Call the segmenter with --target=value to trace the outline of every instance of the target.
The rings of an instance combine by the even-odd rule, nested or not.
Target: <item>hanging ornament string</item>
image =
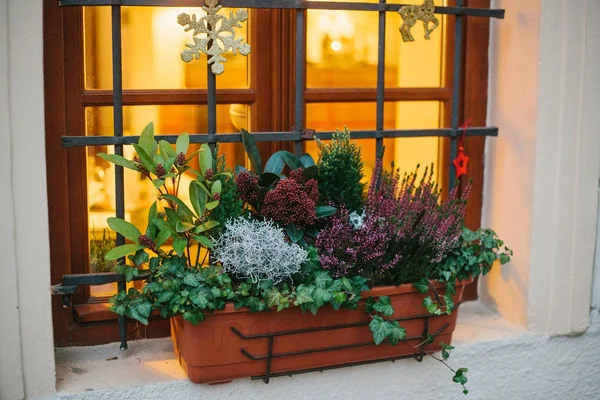
[[[471,118],[464,123],[461,127],[463,131],[458,143],[458,152],[457,156],[453,161],[454,167],[455,165],[456,177],[458,179],[463,175],[467,175],[467,166],[469,161],[469,157],[465,155],[464,150],[464,139],[466,135],[467,129],[471,122]]]

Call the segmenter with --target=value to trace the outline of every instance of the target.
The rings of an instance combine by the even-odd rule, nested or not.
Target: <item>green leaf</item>
[[[197,234],[205,232],[216,227],[220,225],[221,224],[217,221],[213,220],[209,220],[198,226],[194,231]]]
[[[336,213],[337,209],[336,207],[330,206],[318,206],[316,209],[316,214],[317,218],[324,218],[332,215]]]
[[[428,292],[429,290],[429,280],[426,278],[422,278],[422,279],[418,281],[413,283],[413,285],[419,292],[424,294]]]
[[[246,168],[240,165],[236,165],[234,168],[234,171],[236,176],[240,174],[242,172],[249,172]]]
[[[152,157],[140,146],[136,144],[133,144],[133,146],[136,151],[142,165],[149,171],[153,173],[157,172],[156,171],[156,166],[154,162]]]
[[[153,179],[152,182],[155,187],[155,188],[159,189],[165,184],[165,180],[163,179]]]
[[[453,381],[462,385],[466,384],[467,383],[467,379],[466,374],[469,370],[466,368],[459,368],[456,372],[453,378]]]
[[[139,266],[147,262],[149,258],[149,256],[144,249],[141,249],[137,251],[133,257],[129,256],[134,265]]]
[[[325,271],[318,271],[314,273],[314,283],[317,288],[325,289],[329,287],[330,286],[333,280],[330,275],[329,272]]]
[[[164,140],[160,140],[159,143],[159,149],[161,153],[162,156],[166,159],[175,158],[177,155],[171,144]]]
[[[154,138],[154,126],[152,122],[146,126],[141,134],[137,145],[144,150],[147,155],[152,156],[156,153],[157,146],[156,142]]]
[[[189,231],[195,228],[195,225],[182,221],[177,221],[176,225],[176,229],[178,233],[181,233]]]
[[[172,298],[173,296],[173,292],[168,291],[164,291],[157,296],[157,302],[161,303],[165,303],[169,302]]]
[[[120,155],[112,154],[100,153],[97,155],[106,161],[135,171],[139,171],[135,162],[128,160]]]
[[[332,297],[330,292],[323,288],[318,287],[314,289],[312,296],[317,307],[320,307],[331,300]]]
[[[187,133],[183,133],[178,136],[178,137],[176,141],[176,152],[177,154],[182,153],[187,154],[188,149],[189,145],[189,136]]]
[[[392,330],[393,325],[379,316],[375,316],[370,322],[369,327],[373,335],[374,340],[376,345],[380,344],[392,333],[393,329]]]
[[[154,225],[158,227],[161,232],[164,231],[170,232],[171,234],[175,234],[177,233],[175,229],[171,223],[163,220],[159,218],[155,218],[152,222]],[[172,210],[170,211],[174,213]]]
[[[109,261],[111,260],[115,260],[133,253],[145,247],[138,243],[133,244],[126,244],[115,248],[109,251],[105,256],[105,260]]]
[[[281,174],[285,165],[282,154],[282,151],[277,151],[270,157],[265,166],[264,171],[265,172],[273,173],[278,175]]]
[[[187,273],[183,279],[183,283],[189,286],[196,287],[198,287],[200,283],[194,273]]]
[[[315,162],[311,155],[309,154],[303,154],[300,159],[300,160],[305,168],[313,166],[315,166]]]
[[[287,226],[286,230],[288,235],[290,239],[293,243],[297,243],[302,239],[304,235],[304,230],[300,229],[293,224],[291,224]]]
[[[192,297],[192,302],[197,306],[200,308],[205,309],[207,308],[209,304],[209,300],[205,292],[199,292],[197,295]]]
[[[454,308],[454,302],[451,296],[452,295],[446,294],[444,297],[445,307],[446,305],[446,313],[449,315],[453,312]]]
[[[245,305],[253,312],[257,312],[264,311],[266,307],[265,303],[264,303],[257,297],[250,297],[246,299]]]
[[[373,305],[373,309],[387,317],[392,316],[394,313],[394,308],[392,307],[390,298],[387,296],[381,296],[378,302]]]
[[[510,262],[510,256],[504,253],[502,253],[499,255],[499,259],[502,266],[503,265],[509,262]]]
[[[258,175],[262,175],[263,171],[262,166],[262,162],[259,151],[257,147],[253,136],[246,130],[242,129],[242,141],[247,154],[252,165],[255,171]]]
[[[208,237],[200,235],[195,235],[191,237],[201,245],[205,247],[206,248],[212,249],[214,246],[213,242]]]
[[[296,304],[300,305],[309,303],[314,302],[314,300],[312,296],[312,292],[314,291],[314,287],[310,287],[302,285],[300,285],[297,289],[296,300]]]
[[[208,144],[205,143],[201,145],[200,151],[198,154],[198,158],[201,171],[204,176],[206,174],[207,170],[212,169],[213,161],[212,152]]]
[[[222,190],[222,182],[219,180],[218,180],[214,182],[211,188],[211,195],[214,197],[215,194],[220,194]]]
[[[142,234],[134,225],[122,219],[114,217],[107,218],[107,222],[110,228],[124,237],[136,243],[138,242],[139,238]]]
[[[427,296],[423,301],[423,305],[430,314],[438,315],[438,304],[433,301],[431,297]]]
[[[165,199],[170,201],[178,206],[177,209],[177,214],[185,221],[191,223],[194,217],[193,212],[189,208],[182,200],[177,197],[170,194],[165,194],[160,196],[161,199]]]
[[[219,204],[219,201],[213,201],[206,204],[206,209],[208,210],[212,210],[216,208]]]
[[[319,176],[318,175],[319,171],[317,166],[313,165],[313,166],[306,167],[304,170],[303,175],[306,180],[315,179]]]
[[[396,345],[406,337],[406,332],[405,328],[400,327],[399,322],[397,321],[393,321],[392,323],[391,321],[392,329],[388,337],[389,341],[392,345]]]
[[[187,245],[187,239],[185,238],[177,237],[173,242],[173,248],[176,253],[181,256],[185,256],[184,252]]]
[[[195,312],[187,311],[183,314],[183,318],[193,324],[196,325],[200,322],[204,321],[204,315],[202,312],[198,311]]]
[[[298,157],[291,153],[287,151],[281,151],[283,160],[289,167],[292,171],[293,170],[304,167],[301,161]]]
[[[171,232],[167,230],[160,230],[158,235],[156,239],[156,247],[158,248],[164,244],[168,239],[171,235]]]
[[[270,188],[272,187],[281,179],[279,175],[269,172],[264,172],[260,177],[259,181],[258,183],[260,187],[266,188]]]

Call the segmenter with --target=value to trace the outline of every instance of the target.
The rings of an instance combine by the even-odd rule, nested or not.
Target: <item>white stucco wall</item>
[[[0,219],[0,251],[2,255],[0,289],[0,399],[10,400],[52,392],[55,386],[50,294],[49,245],[46,182],[44,115],[42,16],[42,0],[0,0],[0,205],[3,215]]]
[[[596,238],[598,187],[600,172],[600,136],[597,129],[600,125],[598,72],[600,68],[600,32],[597,22],[600,17],[600,2],[593,0],[496,0],[493,6],[507,9],[507,20],[493,22],[490,55],[490,92],[489,123],[500,127],[500,138],[487,141],[483,225],[493,227],[515,251],[513,262],[482,280],[482,298],[506,318],[526,326],[534,333],[554,335],[580,333],[586,330],[589,322],[592,270]]]

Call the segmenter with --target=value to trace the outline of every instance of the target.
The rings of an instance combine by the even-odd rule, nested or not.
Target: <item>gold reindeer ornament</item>
[[[439,26],[439,22],[434,13],[435,5],[433,0],[425,0],[422,5],[409,5],[401,7],[398,11],[403,20],[403,25],[399,28],[404,42],[413,42],[415,39],[411,33],[411,29],[418,21],[422,21],[425,35],[425,39],[430,40],[430,34]],[[434,24],[430,29],[430,23]]]

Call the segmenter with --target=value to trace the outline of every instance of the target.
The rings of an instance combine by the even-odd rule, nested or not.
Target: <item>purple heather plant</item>
[[[434,264],[439,262],[455,247],[461,233],[470,184],[460,197],[456,188],[451,192],[446,200],[441,200],[441,191],[433,180],[433,168],[427,168],[419,180],[419,167],[413,172],[405,175],[401,178],[398,170],[388,173],[383,173],[380,158],[376,165],[369,188],[363,224],[354,230],[347,211],[341,210],[332,220],[331,225],[320,233],[316,244],[319,251],[322,266],[338,276],[354,273],[364,276],[373,284],[399,284],[416,281],[424,277],[428,277]]]

